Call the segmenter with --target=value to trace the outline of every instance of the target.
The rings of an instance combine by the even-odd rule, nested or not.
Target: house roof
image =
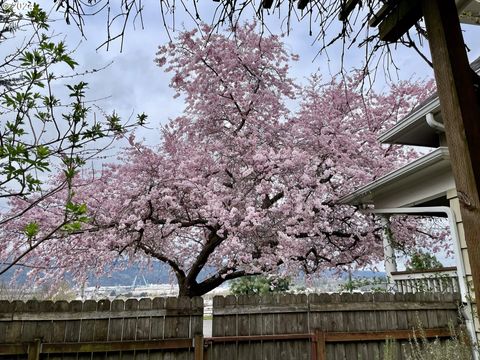
[[[439,100],[437,94],[434,93],[414,109],[405,117],[394,126],[379,136],[379,141],[383,143],[395,144],[414,145],[420,146],[435,147],[439,146],[437,132],[426,123],[426,115],[430,113],[434,114],[435,121],[443,122],[441,117]],[[480,57],[470,64],[471,68],[480,75]]]
[[[425,203],[439,197],[444,196],[447,191],[454,187],[454,181],[451,173],[451,169],[449,153],[447,147],[439,147],[428,154],[396,170],[389,173],[345,196],[339,199],[338,203],[354,205],[371,204],[375,203],[375,207],[388,207],[411,206]]]
[[[480,2],[477,0],[456,0],[457,7],[459,11],[459,18],[460,22],[468,24],[476,25],[480,25]]]

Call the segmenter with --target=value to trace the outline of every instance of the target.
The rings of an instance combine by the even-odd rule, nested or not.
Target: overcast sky
[[[97,69],[113,62],[109,67],[85,79],[90,84],[90,98],[107,98],[98,102],[106,112],[111,112],[114,108],[124,119],[133,112],[144,112],[149,115],[149,128],[138,131],[139,137],[144,137],[149,144],[159,143],[159,125],[182,113],[183,105],[181,98],[174,99],[172,90],[168,86],[170,76],[154,64],[154,59],[158,46],[167,43],[169,39],[161,19],[159,1],[146,1],[144,15],[144,29],[142,30],[138,21],[136,30],[129,22],[124,41],[122,54],[119,50],[120,41],[116,41],[107,52],[106,46],[96,50],[107,38],[106,12],[85,19],[85,39],[75,25],[66,25],[62,15],[53,11],[50,17],[57,20],[51,27],[55,32],[65,34],[69,49],[79,46],[74,57],[80,63],[79,70]],[[336,46],[330,48],[328,54],[318,54],[321,44],[314,41],[314,36],[310,36],[308,22],[294,23],[289,35],[284,38],[287,48],[292,52],[300,55],[300,60],[292,65],[292,76],[302,81],[314,72],[320,72],[326,80],[340,70],[340,47]],[[413,50],[400,47],[393,52],[396,64],[400,69],[393,79],[423,79],[432,77],[432,70]],[[463,26],[466,43],[470,50],[468,58],[472,61],[480,56],[480,27]],[[347,68],[360,67],[364,58],[363,50],[354,48],[346,53],[345,63]],[[174,37],[182,28],[191,29],[193,24],[182,10],[178,9],[175,20],[177,31],[169,33]],[[271,31],[277,34],[287,31],[277,17],[268,17],[267,22]],[[214,0],[203,0],[201,12],[205,20],[209,20],[208,14],[213,12]],[[387,89],[388,83],[381,73],[374,84],[377,89]],[[40,4],[46,11],[51,10],[52,0],[41,0]],[[120,0],[113,0],[112,3],[120,3]],[[4,46],[0,51],[9,51]],[[244,20],[249,20],[247,15]],[[428,54],[428,49],[423,49]]]
[[[158,46],[166,43],[169,39],[161,19],[159,2],[145,2],[144,19],[144,30],[138,21],[136,30],[129,22],[124,41],[123,52],[119,52],[119,40],[107,51],[106,47],[95,50],[106,38],[106,12],[86,19],[85,30],[86,39],[82,39],[79,31],[74,24],[67,26],[61,15],[53,12],[51,17],[58,20],[51,28],[66,35],[70,49],[80,43],[75,56],[82,69],[99,68],[113,61],[111,66],[87,79],[91,89],[90,95],[100,98],[109,97],[100,103],[107,110],[116,109],[124,118],[133,112],[146,112],[149,116],[149,126],[154,129],[158,129],[160,124],[179,114],[183,106],[181,99],[173,100],[173,93],[169,86],[169,74],[165,74],[153,61]],[[287,48],[291,51],[300,55],[300,60],[292,65],[292,75],[301,81],[314,72],[319,71],[325,79],[338,72],[340,60],[340,47],[332,47],[327,54],[318,54],[320,44],[314,42],[314,37],[309,35],[308,22],[294,23],[289,36],[284,37]],[[394,51],[396,64],[401,69],[395,76],[401,79],[433,77],[431,69],[413,50],[401,47]],[[466,42],[470,49],[469,58],[473,60],[480,55],[480,27],[464,26]],[[182,10],[178,9],[175,16],[176,32],[169,32],[173,37],[183,28],[190,29],[194,24]],[[347,68],[362,65],[364,51],[354,48],[347,52],[345,60]],[[278,34],[286,30],[279,20],[278,16],[267,17],[270,31]],[[199,12],[207,21],[216,3],[211,0],[205,0]],[[143,130],[138,134],[149,142],[157,143],[159,134],[157,130]],[[377,78],[375,87],[379,89],[387,88],[382,74]],[[40,3],[48,10],[52,0],[44,0]],[[244,20],[250,19],[245,15]]]

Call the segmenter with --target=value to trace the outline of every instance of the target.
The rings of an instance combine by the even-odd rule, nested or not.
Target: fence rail
[[[100,342],[72,343],[48,343],[44,344],[38,339],[32,343],[14,344],[6,344],[0,345],[0,355],[28,355],[28,360],[39,360],[43,354],[96,353],[120,352],[154,350],[171,350],[194,349],[194,360],[208,360],[210,347],[215,343],[229,343],[283,341],[308,340],[311,345],[311,360],[327,360],[326,344],[331,343],[377,341],[396,340],[407,340],[413,338],[416,334],[411,330],[372,331],[368,332],[327,332],[317,329],[314,333],[300,334],[276,335],[234,336],[204,338],[200,334],[193,339],[176,339],[144,341]],[[451,336],[451,330],[447,328],[440,328],[436,329],[427,329],[422,332],[422,338],[428,339],[433,338],[443,338]]]
[[[458,314],[458,294],[370,294],[330,294],[256,296],[216,297],[213,303],[212,337],[203,338],[203,299],[165,298],[120,301],[50,302],[0,302],[0,359],[15,359],[86,360],[212,360],[284,360],[381,359],[386,338],[405,342],[412,334],[412,329],[421,322],[426,338],[449,336],[448,326],[462,326]],[[397,359],[403,359],[401,349]]]
[[[458,316],[458,294],[434,294],[424,293],[398,294],[382,293],[356,294],[349,294],[272,295],[260,297],[256,296],[231,296],[214,298],[212,334],[214,338],[219,337],[225,338],[243,336],[270,336],[273,340],[276,335],[309,334],[319,331],[326,333],[335,333],[372,334],[377,331],[390,332],[402,329],[405,334],[413,328],[417,328],[421,322],[423,329],[448,328],[449,324],[457,327],[460,323]],[[289,341],[285,340],[226,342],[213,342],[208,359],[253,360],[288,359],[310,360],[314,352],[311,340],[298,338]],[[369,359],[382,358],[385,342],[379,341],[355,341],[326,341],[325,348],[327,359]],[[405,355],[399,345],[394,350],[398,360],[404,359]],[[409,341],[404,337],[399,340],[400,345]]]

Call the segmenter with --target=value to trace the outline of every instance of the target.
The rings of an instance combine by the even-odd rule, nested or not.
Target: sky
[[[106,68],[86,78],[90,88],[90,99],[101,99],[96,102],[109,114],[114,108],[124,120],[134,113],[145,112],[149,117],[148,128],[137,130],[137,137],[145,139],[146,143],[153,145],[160,142],[160,126],[181,113],[184,105],[181,98],[173,98],[174,93],[169,86],[170,74],[166,73],[154,63],[155,54],[159,45],[165,44],[170,40],[161,18],[159,1],[145,3],[143,30],[137,20],[135,28],[130,21],[127,27],[122,51],[120,53],[120,40],[115,41],[108,50],[106,46],[96,49],[107,39],[106,18],[105,12],[85,19],[84,37],[75,24],[67,25],[62,15],[55,11],[51,11],[51,18],[55,20],[51,27],[54,32],[62,35],[70,49],[76,48],[75,58],[79,64],[78,71]],[[289,35],[283,38],[287,49],[300,55],[300,60],[291,66],[291,75],[301,82],[305,82],[309,75],[318,71],[326,81],[340,70],[340,58],[341,50],[338,44],[332,47],[327,52],[319,54],[321,44],[315,41],[315,36],[309,36],[309,26],[307,22],[294,23]],[[387,80],[381,70],[374,85],[377,90],[387,90],[389,83],[404,79],[424,79],[433,77],[432,69],[413,50],[400,47],[393,49],[393,57],[399,70]],[[471,61],[480,56],[480,27],[463,25],[465,41],[470,51],[468,55]],[[364,58],[363,50],[354,47],[345,54],[345,66],[347,70],[361,65]],[[170,35],[174,37],[183,29],[192,29],[193,23],[180,8],[175,15],[176,30],[170,29]],[[266,17],[269,30],[276,34],[287,31],[278,17]],[[206,0],[201,3],[204,19],[209,20],[208,14],[213,12],[214,0]],[[43,0],[39,3],[47,11],[52,9],[52,0]],[[114,159],[114,152],[110,152],[109,159]],[[247,14],[243,20],[252,19]],[[423,47],[424,52],[428,54],[428,48]],[[169,26],[173,26],[170,18]]]
[[[73,48],[78,45],[75,56],[80,65],[79,70],[97,69],[114,62],[105,69],[88,78],[92,98],[108,98],[97,103],[109,113],[113,108],[125,119],[133,113],[145,112],[149,117],[148,129],[139,130],[136,135],[152,144],[159,143],[159,126],[182,112],[183,107],[182,98],[173,99],[174,92],[169,87],[170,74],[166,73],[154,63],[155,54],[159,45],[167,43],[169,38],[161,18],[159,1],[144,3],[143,30],[139,21],[134,25],[130,21],[127,27],[122,52],[120,52],[120,40],[115,41],[108,50],[105,46],[97,49],[107,38],[105,12],[86,18],[84,27],[85,37],[81,36],[80,32],[74,24],[68,26],[58,12],[52,11],[51,18],[58,20],[51,26],[55,32],[65,34],[68,47]],[[287,50],[300,55],[300,60],[291,66],[291,75],[303,83],[311,73],[318,72],[327,80],[340,70],[340,49],[339,44],[330,48],[327,53],[318,54],[321,44],[314,41],[316,36],[310,36],[308,22],[304,21],[300,23],[294,21],[289,35],[284,37]],[[400,47],[393,50],[395,61],[400,70],[392,75],[392,79],[386,80],[384,74],[380,73],[374,85],[377,89],[386,90],[389,82],[401,79],[425,79],[433,76],[432,70],[413,50]],[[466,43],[470,49],[469,58],[473,60],[480,55],[480,27],[468,25],[463,27]],[[172,29],[172,16],[167,16],[170,36],[176,37],[181,29],[191,29],[194,24],[184,11],[177,9],[175,16],[175,29]],[[361,66],[364,56],[363,50],[353,47],[345,56],[345,69]],[[268,28],[271,32],[278,34],[287,31],[278,16],[266,16]],[[200,13],[204,20],[210,21],[216,3],[211,0],[201,2]],[[47,10],[51,9],[52,0],[43,0],[39,3]],[[243,20],[250,20],[249,15],[245,15]],[[428,53],[428,47],[423,50]]]

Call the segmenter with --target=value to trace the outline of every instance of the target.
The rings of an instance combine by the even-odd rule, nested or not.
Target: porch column
[[[392,278],[391,273],[397,271],[397,265],[394,250],[392,246],[393,240],[393,235],[390,226],[390,222],[389,215],[381,215],[380,218],[383,230],[382,239],[383,237],[384,257],[385,268],[388,284],[389,282],[389,287],[393,287],[394,283]]]

